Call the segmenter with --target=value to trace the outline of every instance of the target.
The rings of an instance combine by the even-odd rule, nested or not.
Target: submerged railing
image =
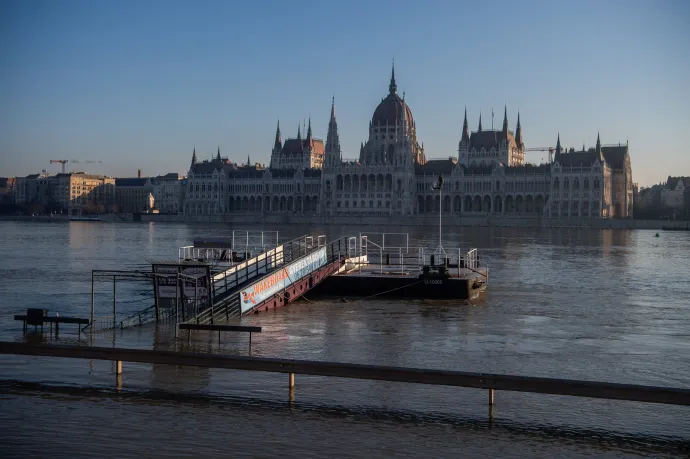
[[[0,354],[6,354],[103,360],[116,362],[116,384],[119,388],[122,383],[122,362],[176,365],[280,373],[289,374],[288,384],[291,400],[294,396],[294,374],[331,377],[451,386],[484,389],[489,391],[488,401],[490,406],[494,405],[494,391],[498,390],[607,399],[690,406],[690,389],[549,378],[479,373],[434,369],[412,368],[333,362],[298,360],[155,350],[18,343],[14,342],[0,342]]]

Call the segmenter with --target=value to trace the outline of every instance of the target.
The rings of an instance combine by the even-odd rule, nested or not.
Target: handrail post
[[[116,320],[116,277],[114,274],[113,279],[113,328],[115,328]]]
[[[91,323],[90,329],[92,335],[93,334],[95,317],[95,302],[94,281],[94,274],[92,270],[91,287],[91,315],[90,319]]]

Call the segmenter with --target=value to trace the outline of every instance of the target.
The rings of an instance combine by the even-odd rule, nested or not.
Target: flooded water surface
[[[0,454],[4,457],[78,458],[83,457],[348,457],[670,457],[690,455],[690,409],[686,407],[496,391],[496,403],[490,423],[487,391],[394,383],[297,376],[294,402],[288,402],[287,375],[125,363],[122,389],[116,390],[112,362],[7,356],[0,356]],[[252,336],[252,355],[683,387],[690,388],[690,233],[679,232],[627,231],[606,230],[447,228],[443,246],[477,247],[491,272],[487,297],[478,303],[409,300],[309,298],[275,311],[244,318],[243,323],[263,326],[263,332]],[[186,335],[175,338],[172,325],[149,325],[84,337],[65,325],[58,339],[30,334],[25,338],[12,316],[29,307],[44,307],[61,315],[90,316],[91,269],[150,269],[150,260],[175,259],[179,248],[199,236],[227,236],[232,228],[219,225],[0,222],[0,339],[14,341],[26,340],[248,355],[247,335],[196,333],[188,344]],[[150,284],[118,283],[117,315],[126,316],[152,304]],[[281,230],[281,240],[303,234],[358,235],[358,227],[288,228]],[[96,316],[112,314],[112,283],[97,283]],[[435,248],[438,242],[435,229],[409,228],[410,236]]]

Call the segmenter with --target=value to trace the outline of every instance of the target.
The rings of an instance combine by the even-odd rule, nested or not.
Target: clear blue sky
[[[82,171],[132,177],[140,167],[145,175],[187,171],[194,144],[200,157],[211,157],[219,144],[223,155],[237,161],[247,159],[268,162],[278,118],[284,135],[295,136],[298,123],[310,115],[315,136],[325,138],[331,98],[334,94],[344,156],[356,157],[376,105],[387,92],[391,61],[395,57],[398,88],[405,91],[429,158],[453,155],[460,137],[465,105],[474,130],[481,109],[485,128],[490,125],[492,107],[501,126],[504,102],[508,105],[510,127],[514,128],[519,108],[526,147],[553,146],[559,132],[565,146],[593,146],[599,129],[603,143],[630,142],[634,180],[648,186],[672,174],[690,175],[690,2],[682,1],[508,1],[504,2],[328,1],[301,2],[273,1],[62,1],[0,1],[0,176],[24,175],[45,169],[60,171],[49,159],[101,160],[102,164],[72,165]],[[532,153],[527,159],[538,163],[546,153]]]

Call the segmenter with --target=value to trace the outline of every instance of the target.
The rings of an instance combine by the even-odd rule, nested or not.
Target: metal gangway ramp
[[[309,237],[305,235],[280,245],[212,276],[210,297],[209,301],[186,306],[181,315],[183,323],[210,324],[225,322],[233,318],[267,309],[281,306],[297,299],[330,274],[335,273],[343,265],[347,255],[347,239],[343,238],[330,242],[326,242],[326,236]],[[187,312],[192,305],[192,310]]]

